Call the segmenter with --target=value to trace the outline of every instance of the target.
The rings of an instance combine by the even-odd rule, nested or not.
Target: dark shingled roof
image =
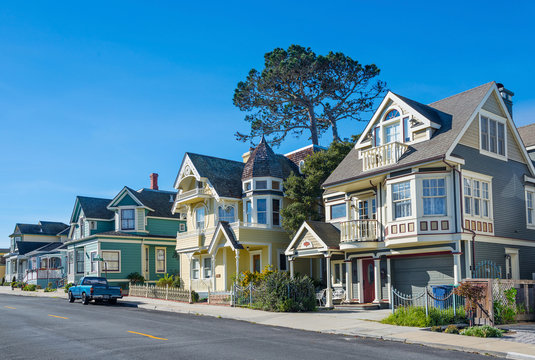
[[[235,249],[243,249],[243,247],[236,239],[233,231],[228,221],[219,221],[218,226],[219,227],[220,225],[222,229],[226,234],[230,240],[232,244]],[[217,227],[214,233],[214,234],[214,235],[211,241],[211,243],[213,243],[215,235],[217,234]]]
[[[17,241],[17,246],[19,255],[24,255],[34,250],[49,244],[48,242],[41,242],[21,241]]]
[[[59,250],[60,247],[64,245],[62,242],[52,242],[45,245],[27,253],[28,256],[36,255],[38,254],[51,252]]]
[[[77,198],[83,211],[86,218],[101,219],[112,219],[114,216],[114,212],[106,208],[112,200],[110,199],[99,198],[91,197],[77,196]]]
[[[243,162],[234,161],[215,157],[191,153],[186,153],[200,176],[208,179],[210,183],[220,197],[226,197],[241,198],[242,194],[242,188],[241,177],[244,166]]]
[[[66,228],[57,234],[57,236],[68,236],[70,229],[70,227],[68,227]]]
[[[260,142],[252,152],[244,167],[241,179],[243,180],[247,180],[253,177],[268,177],[268,176],[285,179],[293,171],[298,174],[298,168],[293,162],[284,156],[275,154],[271,148],[267,143],[263,135]]]
[[[523,141],[525,146],[528,147],[535,146],[535,123],[521,127],[518,128],[518,131],[522,140]]]
[[[25,235],[51,235],[55,236],[70,226],[61,222],[40,221],[38,224],[30,224],[16,223],[16,229],[18,228],[19,232],[12,233],[12,235],[16,235],[20,234]]]
[[[128,237],[133,237],[152,238],[166,238],[173,239],[177,237],[175,236],[154,235],[148,234],[144,234],[130,233],[115,231],[107,231],[109,232],[104,232],[93,235],[93,236],[97,237],[102,236],[107,236]]]
[[[150,208],[155,211],[149,211],[148,216],[171,218],[179,218],[180,214],[178,213],[174,214],[171,212],[174,201],[176,197],[176,192],[150,189],[144,188],[137,191],[127,187],[138,200],[144,205]]]
[[[434,118],[434,122],[441,124],[441,128],[436,131],[430,140],[425,141],[411,145],[405,153],[396,164],[366,171],[363,171],[362,160],[358,158],[358,150],[353,148],[323,184],[323,188],[343,182],[354,180],[376,174],[384,173],[416,163],[438,159],[444,156],[489,90],[495,85],[493,81],[433,103],[418,107]],[[420,103],[410,101],[413,106]],[[436,109],[433,113],[429,108]]]
[[[336,227],[330,223],[326,223],[324,222],[307,220],[306,223],[322,240],[326,244],[328,248],[339,248],[340,240],[340,230]]]

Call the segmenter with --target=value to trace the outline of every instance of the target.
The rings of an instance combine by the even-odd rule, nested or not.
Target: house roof
[[[298,174],[299,172],[297,166],[289,159],[282,155],[275,154],[271,148],[267,143],[263,135],[260,143],[255,147],[250,156],[243,169],[241,180],[243,181],[255,177],[272,177],[284,179],[290,175],[292,171]]]
[[[30,252],[46,245],[50,243],[46,242],[41,242],[21,241],[17,241],[18,254],[23,255],[24,255]],[[60,244],[62,243],[57,242]]]
[[[245,163],[236,161],[209,156],[192,153],[186,153],[200,176],[207,179],[220,197],[226,197],[241,198],[242,193],[241,177]]]
[[[68,235],[70,231],[70,227],[68,227],[66,228],[57,234],[57,236],[64,236],[62,235],[68,236]]]
[[[424,115],[433,117],[429,119],[441,125],[440,129],[436,130],[431,139],[411,145],[396,164],[366,171],[363,171],[362,161],[358,156],[359,150],[353,148],[323,184],[323,187],[333,186],[339,183],[390,171],[412,164],[439,159],[445,156],[447,152],[488,92],[495,83],[490,82],[430,104],[424,105],[409,99],[400,97],[404,101],[410,106]]]
[[[115,231],[110,231],[106,232],[102,232],[91,236],[95,237],[106,236],[127,237],[133,237],[152,238],[166,238],[173,239],[177,237],[175,236],[153,235],[149,234],[145,234],[131,233]]]
[[[228,239],[232,245],[233,249],[242,249],[244,248],[236,239],[233,231],[228,221],[219,221],[215,231],[210,242],[210,247],[209,252],[212,253],[215,248],[214,247],[216,243],[215,241],[219,234],[220,229],[225,235],[226,239]]]
[[[523,141],[525,146],[528,147],[535,146],[535,123],[527,125],[518,128],[518,131],[522,140]]]
[[[70,226],[61,222],[39,221],[39,224],[31,224],[17,223],[15,229],[16,229],[14,233],[9,236],[20,235],[48,235],[55,236]]]
[[[319,221],[315,221],[307,220],[306,223],[316,234],[325,244],[329,248],[338,248],[340,243],[340,230],[332,224]]]
[[[77,196],[77,198],[86,218],[101,219],[112,219],[114,216],[114,212],[106,208],[112,200],[110,199],[91,197]]]
[[[35,249],[25,254],[28,256],[36,255],[46,253],[53,252],[57,250],[62,246],[65,245],[61,242],[50,242],[52,243],[48,243],[45,245]]]
[[[176,197],[176,192],[172,191],[156,190],[144,188],[137,191],[127,187],[128,190],[145,206],[151,209],[148,214],[148,216],[171,218],[180,218],[180,213],[172,214],[172,208],[173,204]]]

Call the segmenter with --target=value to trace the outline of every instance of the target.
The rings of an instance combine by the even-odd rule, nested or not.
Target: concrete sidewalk
[[[309,331],[380,339],[417,344],[447,349],[491,355],[513,359],[535,359],[535,345],[519,343],[492,338],[481,338],[433,332],[411,327],[404,327],[382,324],[377,321],[389,315],[389,310],[341,310],[321,311],[309,313],[275,313],[234,307],[202,304],[193,304],[128,296],[119,302],[132,305],[143,309],[209,316],[239,320],[264,325],[277,326]],[[0,287],[0,293],[26,296],[67,297],[62,290],[54,293],[11,291],[10,287]]]

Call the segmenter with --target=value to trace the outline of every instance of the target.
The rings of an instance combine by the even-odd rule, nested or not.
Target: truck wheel
[[[88,305],[89,301],[89,298],[87,297],[85,292],[83,292],[82,295],[82,304],[84,305]]]
[[[113,304],[111,305],[117,304],[117,299],[115,298],[109,299],[109,304]]]
[[[69,297],[68,295],[69,299],[69,302],[72,303],[76,300],[75,299],[72,293],[73,292],[69,292]]]

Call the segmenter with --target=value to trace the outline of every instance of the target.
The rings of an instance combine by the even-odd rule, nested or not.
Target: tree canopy
[[[234,92],[233,103],[241,110],[247,112],[245,119],[251,125],[250,134],[236,133],[237,139],[246,142],[262,135],[270,136],[272,145],[278,145],[289,135],[301,136],[304,132],[309,134],[312,144],[317,145],[321,134],[331,128],[333,141],[340,141],[338,130],[338,122],[345,119],[362,120],[362,113],[371,110],[374,100],[384,92],[386,84],[377,78],[381,70],[374,64],[363,65],[342,53],[329,52],[326,56],[315,54],[311,49],[296,45],[292,45],[286,50],[279,48],[265,54],[264,68],[261,72],[255,69],[251,69],[245,81],[239,82]]]
[[[338,141],[340,142],[333,142],[326,151],[317,152],[307,157],[302,168],[302,177],[298,174],[292,174],[284,181],[285,196],[292,202],[281,210],[283,228],[293,236],[305,220],[314,220],[319,221],[323,220],[323,211],[320,211],[322,206],[321,197],[323,192],[321,185],[345,157],[353,147],[354,143],[350,142]]]

